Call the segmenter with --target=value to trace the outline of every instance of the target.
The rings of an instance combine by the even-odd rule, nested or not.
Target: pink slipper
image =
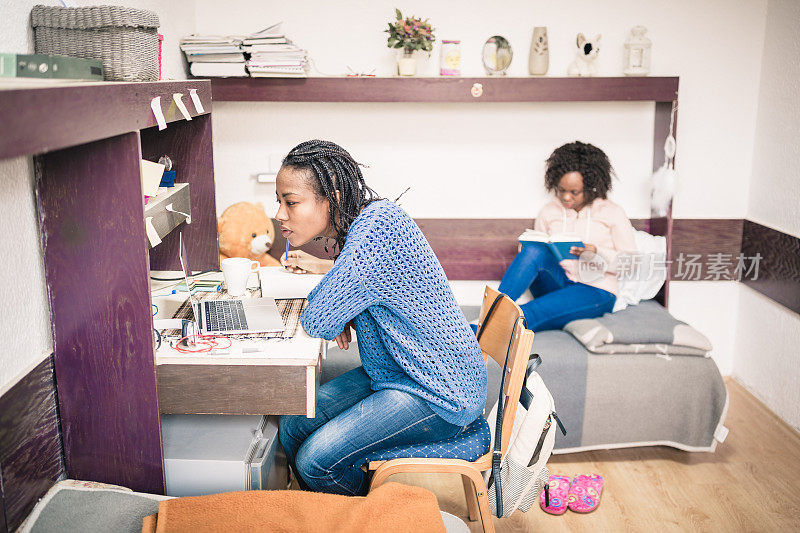
[[[603,486],[603,477],[597,474],[592,474],[591,476],[581,475],[574,478],[568,494],[568,506],[570,510],[580,513],[588,513],[594,511],[599,504]]]
[[[570,477],[561,475],[551,475],[549,478],[549,483],[545,486],[540,495],[540,504],[542,509],[549,514],[558,515],[565,513],[567,506],[567,500],[570,488]]]

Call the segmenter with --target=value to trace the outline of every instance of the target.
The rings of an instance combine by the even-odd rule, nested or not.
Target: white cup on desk
[[[257,271],[260,267],[260,263],[246,258],[237,258],[227,258],[222,261],[221,265],[226,287],[227,293],[232,296],[242,296],[245,292],[250,274]]]

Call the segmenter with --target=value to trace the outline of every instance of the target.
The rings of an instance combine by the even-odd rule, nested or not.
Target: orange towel
[[[394,483],[385,483],[365,497],[351,497],[301,491],[256,491],[234,492],[205,496],[177,498],[160,502],[158,514],[146,517],[143,521],[142,533],[196,533],[230,531],[241,532],[269,532],[292,533],[296,532],[389,533],[444,533],[445,529],[435,495],[426,489]]]

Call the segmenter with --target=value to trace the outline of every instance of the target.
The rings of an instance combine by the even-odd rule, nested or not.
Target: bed
[[[649,300],[605,316],[607,320],[615,321],[642,337],[649,335],[661,342],[672,328],[674,341],[650,343],[655,346],[643,348],[648,343],[628,343],[627,353],[600,353],[590,350],[571,331],[582,325],[592,327],[585,321],[576,321],[567,325],[564,330],[545,331],[535,334],[533,351],[542,357],[542,364],[537,370],[553,395],[557,412],[567,431],[566,435],[557,432],[554,454],[592,450],[641,446],[664,445],[692,452],[710,452],[715,450],[717,442],[724,439],[725,430],[723,425],[728,403],[727,391],[716,364],[707,354],[710,344],[703,345],[704,336],[691,338],[696,332],[674,318],[657,302]],[[500,368],[489,364],[488,404],[496,400]],[[477,318],[479,307],[463,307],[467,319]],[[600,347],[589,344],[596,350],[611,345],[621,346],[626,343],[606,343]]]

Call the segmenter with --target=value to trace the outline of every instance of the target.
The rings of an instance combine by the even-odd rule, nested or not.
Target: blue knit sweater
[[[486,396],[486,366],[477,340],[455,300],[441,265],[417,225],[401,208],[385,199],[367,205],[350,226],[345,243],[333,267],[308,296],[308,303],[300,320],[309,335],[330,340],[342,332],[346,324],[353,319],[363,368],[370,377],[372,390],[393,389],[405,391],[426,400],[434,412],[450,423],[463,426],[475,420],[483,412]]]

